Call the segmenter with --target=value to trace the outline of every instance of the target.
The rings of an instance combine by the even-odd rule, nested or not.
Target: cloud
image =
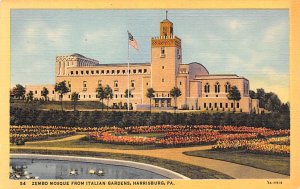
[[[41,50],[42,50],[45,44],[46,44],[57,47],[62,47],[67,45],[65,38],[67,35],[67,30],[65,25],[60,27],[57,27],[53,28],[43,22],[39,21],[40,22],[32,22],[25,25],[23,29],[24,29],[24,33],[22,37],[24,41],[20,41],[20,43],[23,47],[23,49],[26,49],[25,52],[30,55],[36,54]],[[40,45],[43,44],[43,47]]]
[[[270,26],[271,27],[266,28],[265,33],[264,31],[263,41],[266,42],[275,42],[288,35],[287,32],[289,26],[287,25],[289,24],[283,21],[282,21],[280,22],[275,24]]]
[[[82,37],[82,41],[87,44],[92,44],[109,40],[114,39],[111,41],[117,41],[117,38],[121,36],[118,36],[118,33],[116,33],[116,30],[97,30],[95,31],[87,31],[83,33]]]
[[[241,24],[240,21],[235,20],[231,20],[231,22],[230,20],[228,24],[230,31],[234,32],[241,28]]]
[[[55,45],[62,46],[65,44],[64,39],[67,34],[66,29],[62,27],[60,28],[56,28],[55,30],[48,28],[44,29],[46,30],[44,31],[49,42],[51,42],[55,44]]]

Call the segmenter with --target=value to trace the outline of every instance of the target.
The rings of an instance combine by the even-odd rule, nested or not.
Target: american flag
[[[131,33],[128,31],[126,32],[128,32],[128,36],[129,44],[134,48],[137,50],[139,50],[138,47],[138,45],[137,40],[135,40]]]

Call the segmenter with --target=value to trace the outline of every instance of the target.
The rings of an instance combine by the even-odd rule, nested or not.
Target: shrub
[[[128,112],[114,111],[105,112],[97,111],[61,111],[55,110],[45,111],[34,109],[15,108],[11,107],[10,112],[10,125],[42,125],[65,126],[97,127],[106,126],[115,126],[122,127],[148,125],[161,125],[166,124],[179,125],[224,125],[243,126],[262,127],[278,129],[290,129],[290,115],[286,113],[254,114],[239,113],[237,114],[224,112],[210,113],[179,113],[175,114],[166,112],[155,113],[145,112],[136,112],[132,111]]]

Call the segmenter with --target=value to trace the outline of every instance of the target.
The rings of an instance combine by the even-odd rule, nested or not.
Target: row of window
[[[220,93],[221,89],[220,91],[221,86],[218,81],[217,83],[216,81],[216,84],[214,86],[214,92],[216,93]],[[230,89],[231,86],[229,82],[227,82],[224,86],[225,90],[225,93],[228,93]],[[207,82],[204,87],[204,93],[210,93],[210,86]]]
[[[87,70],[83,71],[85,70],[77,71],[70,71],[70,75],[91,75],[108,74],[126,74],[128,73],[127,70],[123,69],[124,70]],[[147,69],[132,69],[134,70],[129,70],[130,75],[131,73],[135,74],[140,73],[138,74],[147,73]]]
[[[166,54],[165,47],[161,47],[160,57],[163,58],[167,57],[166,56]],[[177,59],[180,59],[181,58],[180,51],[181,50],[177,49]]]
[[[86,91],[87,89],[87,81],[83,81],[83,90]],[[116,88],[119,87],[118,80],[116,80],[115,79],[114,84],[113,86]],[[135,87],[135,80],[131,80],[131,87]],[[102,85],[102,80],[98,80],[98,86]],[[72,83],[68,82],[69,88],[71,88],[71,84]],[[146,83],[147,85],[149,84],[147,83]]]
[[[36,90],[35,89],[34,94],[38,94],[38,91]],[[52,90],[52,94],[55,94],[55,92],[56,91]],[[40,95],[42,95],[42,91],[40,91]]]
[[[214,108],[228,108],[228,103],[225,103],[225,107],[223,107],[223,103],[219,103],[219,105],[218,107],[218,103],[214,103]],[[204,103],[204,108],[212,108],[212,103]],[[234,103],[230,103],[230,107],[233,108],[234,108]],[[236,108],[239,108],[240,106],[238,102],[236,104]]]
[[[91,99],[92,97],[92,95],[78,95],[79,99],[81,98],[86,99]],[[125,95],[121,94],[120,95],[116,94],[114,96],[115,99],[120,98],[125,98]],[[68,95],[68,98],[71,99],[71,95]],[[131,95],[130,98],[134,98],[134,95]],[[97,95],[94,97],[98,98]]]

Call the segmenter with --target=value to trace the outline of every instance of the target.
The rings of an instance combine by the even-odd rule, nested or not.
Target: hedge
[[[113,111],[106,112],[98,111],[66,111],[52,110],[46,111],[34,109],[27,109],[11,107],[10,112],[10,125],[41,125],[64,126],[98,127],[107,126],[127,127],[127,126],[160,125],[164,124],[179,125],[223,125],[244,126],[263,127],[275,129],[290,129],[290,115],[281,113],[258,114],[234,113],[220,112],[222,113],[194,113],[190,112],[184,113],[175,113],[162,112],[158,113],[140,112],[129,111],[131,112]]]

